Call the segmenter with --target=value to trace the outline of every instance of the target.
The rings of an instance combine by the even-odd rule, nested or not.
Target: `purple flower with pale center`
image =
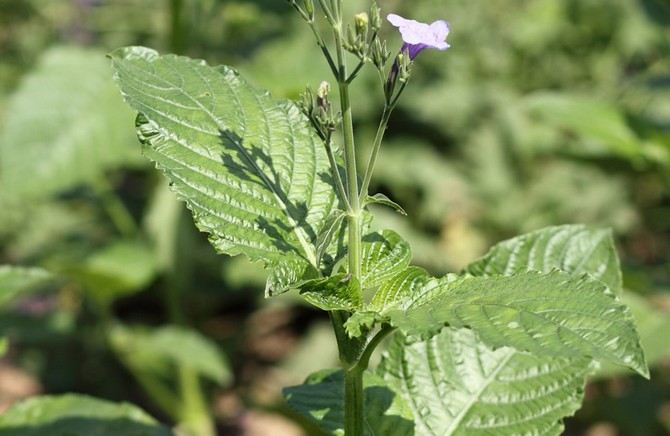
[[[434,48],[440,50],[445,50],[451,46],[445,41],[450,29],[449,23],[445,21],[441,20],[436,21],[431,24],[422,23],[415,20],[409,20],[395,14],[390,14],[386,17],[392,25],[399,28],[404,43],[401,49],[401,53],[407,50],[411,61],[423,50],[427,48]]]

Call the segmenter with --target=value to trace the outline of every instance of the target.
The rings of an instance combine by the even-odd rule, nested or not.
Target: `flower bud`
[[[317,91],[317,106],[322,107],[327,113],[330,108],[330,104],[328,100],[328,95],[330,91],[330,84],[326,81],[322,81]]]
[[[382,24],[381,11],[374,0],[371,6],[369,15],[370,17],[370,27],[373,32],[377,32],[381,28]]]
[[[382,41],[376,36],[372,42],[371,58],[374,64],[378,69],[382,69],[390,56],[390,53],[386,45],[386,41]]]
[[[364,12],[355,15],[355,25],[356,35],[365,38],[367,32],[369,21],[368,14]]]
[[[312,20],[314,20],[314,5],[313,0],[303,0],[306,15]]]
[[[298,102],[299,107],[306,116],[311,117],[313,113],[314,109],[314,93],[311,86],[307,86],[304,92],[300,94]]]
[[[407,51],[399,54],[397,59],[398,65],[398,80],[404,84],[409,78],[411,74],[412,61]]]

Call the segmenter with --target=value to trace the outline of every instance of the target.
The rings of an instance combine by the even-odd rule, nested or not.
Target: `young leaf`
[[[284,388],[283,393],[289,406],[315,423],[331,434],[344,435],[343,423],[344,419],[344,379],[342,370],[322,370],[309,376],[305,383],[301,385]],[[365,436],[378,436],[405,436],[414,434],[413,416],[405,400],[394,392],[381,377],[366,371],[363,376],[365,403]]]
[[[173,434],[169,429],[159,424],[151,417],[136,406],[126,403],[115,403],[82,395],[67,394],[58,396],[38,396],[16,403],[0,417],[0,436],[20,435],[25,436],[129,436],[172,436]]]
[[[360,309],[363,304],[363,299],[359,284],[356,278],[348,274],[340,273],[327,278],[310,280],[304,283],[300,284],[300,295],[313,305],[323,310],[342,310],[352,312]]]
[[[447,328],[426,341],[412,341],[397,333],[376,371],[409,405],[415,417],[415,435],[541,434],[558,435],[563,428],[561,420],[564,416],[571,415],[580,405],[583,395],[584,378],[591,369],[589,359],[544,358],[518,352],[512,348],[504,347],[493,350],[481,344],[472,330]]]
[[[622,286],[619,262],[610,230],[593,228],[582,225],[565,225],[546,228],[510,239],[497,244],[482,258],[468,265],[463,272],[477,276],[511,275],[521,270],[532,270],[548,273],[556,268],[574,275],[580,275],[587,273],[604,283],[616,294],[620,294]]]
[[[155,51],[138,46],[115,50],[111,55],[116,81],[127,103],[140,113],[137,118],[138,134],[143,144],[143,151],[170,179],[173,190],[191,208],[197,227],[210,234],[210,241],[218,251],[232,255],[245,254],[252,260],[260,260],[274,270],[268,285],[268,294],[281,293],[297,280],[319,269],[315,243],[328,217],[338,206],[325,147],[300,109],[292,102],[275,100],[268,93],[250,86],[230,67],[209,67],[203,62],[173,55],[159,56]]]
[[[446,325],[458,328],[467,327],[475,331],[483,342],[493,348],[507,346],[542,356],[571,357],[589,357],[626,366],[647,377],[648,371],[630,310],[602,283],[588,276],[577,277],[556,270],[548,274],[528,272],[511,276],[467,277],[456,280],[443,279],[435,284],[428,294],[423,294],[406,310],[392,310],[385,314],[391,324],[410,336],[430,337]]]
[[[362,286],[364,289],[376,287],[388,280],[400,271],[404,270],[410,263],[412,256],[411,246],[395,232],[391,230],[384,230],[365,235],[362,240],[362,269],[363,281]]]

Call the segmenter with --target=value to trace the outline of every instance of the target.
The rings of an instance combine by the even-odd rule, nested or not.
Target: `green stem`
[[[345,419],[344,428],[346,436],[363,436],[364,432],[364,400],[363,377],[364,371],[357,366],[352,367],[344,370],[345,399],[344,404],[344,413]],[[352,419],[353,416],[357,419]]]
[[[186,47],[185,33],[183,11],[183,0],[170,0],[170,47],[171,51],[178,54],[183,53]]]
[[[203,394],[198,374],[193,370],[182,365],[179,369],[180,392],[183,404],[180,416],[180,425],[188,429],[193,435],[202,436],[216,436],[215,426]]]
[[[360,282],[361,276],[361,250],[360,241],[361,237],[360,220],[361,215],[358,188],[358,181],[354,139],[352,110],[349,97],[349,86],[346,82],[347,74],[346,60],[341,35],[341,25],[334,28],[335,40],[337,52],[338,70],[337,76],[342,116],[342,124],[344,140],[344,152],[347,181],[347,186],[349,203],[348,218],[348,230],[349,234],[348,255],[349,273]]]
[[[377,130],[367,166],[366,171],[360,192],[360,201],[365,203],[368,193],[368,189],[381,145],[383,137],[389,121],[390,115],[393,109],[393,106],[385,105],[383,113]]]
[[[382,327],[368,343],[365,348],[359,359],[357,366],[361,368],[361,370],[365,370],[368,368],[370,359],[372,354],[376,348],[386,336],[396,329],[387,324]]]
[[[107,179],[103,177],[98,177],[94,183],[94,188],[101,200],[103,206],[110,218],[121,235],[125,238],[131,238],[138,234],[138,228],[131,214],[115,192],[113,188]]]
[[[324,142],[326,148],[329,161],[333,175],[336,185],[338,193],[343,204],[347,209],[350,209],[350,206],[347,195],[339,170],[332,148],[330,135],[329,133]]]

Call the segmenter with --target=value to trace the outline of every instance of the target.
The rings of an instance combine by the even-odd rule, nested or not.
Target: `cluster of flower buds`
[[[379,69],[383,68],[390,55],[385,42],[379,38],[378,33],[382,25],[381,10],[374,1],[370,8],[369,12],[362,12],[354,16],[354,27],[348,26],[344,46],[345,49],[356,56],[362,61],[370,61]]]
[[[326,140],[335,129],[341,120],[341,113],[333,111],[332,106],[329,100],[328,95],[330,91],[330,84],[324,80],[320,85],[315,94],[310,85],[306,88],[305,92],[300,95],[299,104],[302,111],[310,120],[316,129],[318,134],[322,139]]]

